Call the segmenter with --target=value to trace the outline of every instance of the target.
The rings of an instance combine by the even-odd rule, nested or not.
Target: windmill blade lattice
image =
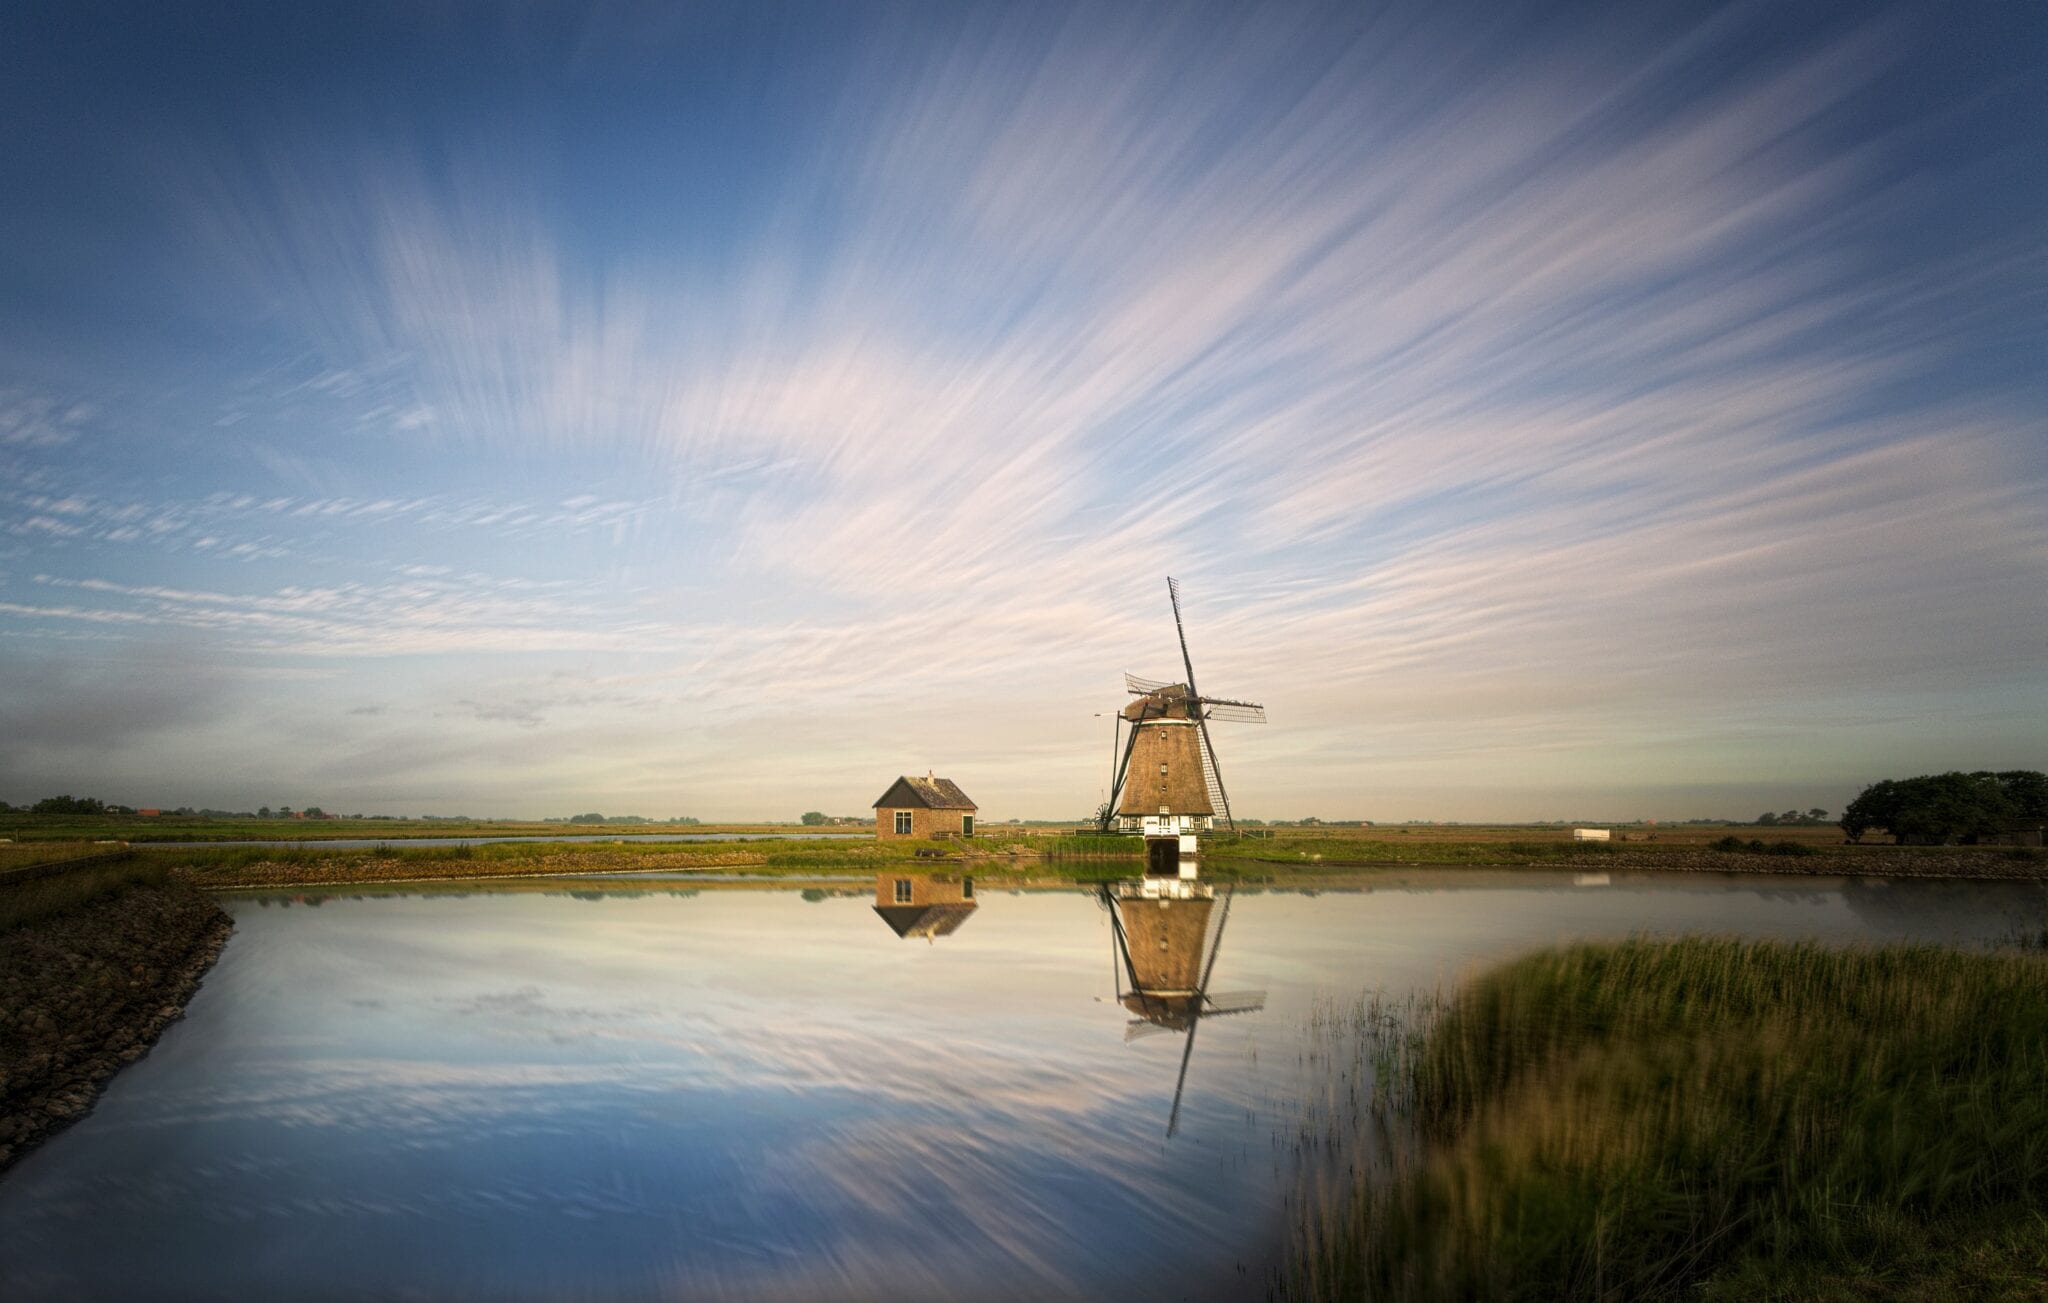
[[[1266,722],[1265,708],[1260,704],[1212,698],[1205,698],[1202,702],[1208,718],[1220,721],[1262,724]]]
[[[1267,991],[1253,991],[1221,993],[1204,996],[1204,1017],[1214,1017],[1263,1011],[1267,997]]]

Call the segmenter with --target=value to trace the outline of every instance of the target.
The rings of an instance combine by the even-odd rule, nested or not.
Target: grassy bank
[[[0,934],[132,887],[163,885],[170,871],[166,865],[152,863],[140,856],[130,856],[113,863],[95,863],[66,873],[24,881],[0,881]]]
[[[1813,839],[1720,837],[1578,843],[1556,836],[1533,838],[1415,838],[1282,832],[1269,839],[1234,841],[1219,838],[1204,847],[1211,860],[1249,873],[1264,865],[1274,870],[1390,866],[1601,868],[1858,876],[2020,878],[2048,877],[2048,854],[2037,848],[1991,847],[1903,847],[1875,844],[1855,846]]]
[[[872,872],[892,867],[960,870],[964,864],[977,872],[1027,871],[1034,876],[1101,876],[1100,864],[1133,859],[1139,854],[1137,839],[976,839],[972,842],[876,841],[870,837],[828,841],[796,839],[738,842],[580,844],[527,842],[451,847],[383,847],[365,850],[331,850],[312,845],[291,848],[198,846],[140,852],[202,886],[257,886],[729,869],[792,876]]]
[[[771,874],[860,873],[895,867],[945,869],[985,875],[1088,879],[1132,875],[1143,857],[1138,838],[1001,838],[943,842],[847,840],[671,843],[503,843],[470,847],[385,847],[343,850],[311,844],[286,848],[195,846],[141,851],[206,886],[254,886],[732,869]],[[1937,848],[1870,855],[1845,862],[1823,854],[1797,857],[1694,849],[1644,855],[1633,848],[1560,854],[1548,848],[1382,860],[1302,853],[1248,858],[1218,844],[1204,857],[1203,877],[1250,884],[1352,879],[1398,868],[1703,871],[1856,876],[2043,879],[2048,871],[2038,854]]]
[[[13,869],[99,855],[119,848],[114,845],[77,840],[48,842],[26,842],[0,843],[0,874]]]
[[[1325,1027],[1324,1045],[1349,1044],[1328,1066],[1338,1084],[1304,1125],[1303,1147],[1332,1154],[1336,1175],[1304,1191],[1286,1294],[1292,1297],[1385,1299],[2041,1297],[2048,1269],[2048,959],[2037,953],[1976,954],[1931,947],[1857,950],[1700,939],[1566,947],[1496,968],[1417,1021],[1365,1003]]]

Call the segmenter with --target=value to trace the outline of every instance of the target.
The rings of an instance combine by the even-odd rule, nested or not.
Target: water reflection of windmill
[[[1173,884],[1178,889],[1162,893],[1157,883],[1122,882],[1102,884],[1099,898],[1110,915],[1116,991],[1119,1003],[1136,1017],[1126,1026],[1126,1042],[1167,1031],[1183,1031],[1186,1038],[1167,1128],[1169,1138],[1176,1132],[1196,1031],[1204,1018],[1256,1012],[1265,1005],[1265,991],[1211,992],[1210,985],[1227,923],[1234,889],[1227,889],[1219,910],[1212,887],[1187,881]]]
[[[1199,834],[1213,830],[1219,811],[1231,832],[1236,831],[1209,730],[1210,720],[1264,723],[1264,707],[1257,703],[1202,695],[1197,687],[1180,612],[1177,582],[1167,579],[1186,677],[1181,683],[1164,683],[1126,674],[1127,689],[1137,698],[1122,709],[1120,725],[1129,724],[1109,799],[1100,816],[1100,831],[1108,832],[1112,819],[1125,832],[1141,832],[1147,841],[1148,875],[1194,878]]]

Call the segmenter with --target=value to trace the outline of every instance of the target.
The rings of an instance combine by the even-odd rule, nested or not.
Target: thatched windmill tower
[[[1264,706],[1241,700],[1205,696],[1197,689],[1181,616],[1177,583],[1169,577],[1168,585],[1186,676],[1181,683],[1163,683],[1126,674],[1127,689],[1137,698],[1120,711],[1119,727],[1130,726],[1100,826],[1106,832],[1112,819],[1126,831],[1141,832],[1147,840],[1147,875],[1194,878],[1199,834],[1213,830],[1219,812],[1232,833],[1236,832],[1208,727],[1210,720],[1264,723]]]

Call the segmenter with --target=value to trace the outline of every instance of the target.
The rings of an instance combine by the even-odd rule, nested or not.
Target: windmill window
[[[894,812],[894,830],[897,835],[910,835],[912,831],[912,815],[910,811],[904,810]]]
[[[912,881],[908,879],[896,879],[894,883],[894,901],[899,904],[907,904],[912,902]]]

